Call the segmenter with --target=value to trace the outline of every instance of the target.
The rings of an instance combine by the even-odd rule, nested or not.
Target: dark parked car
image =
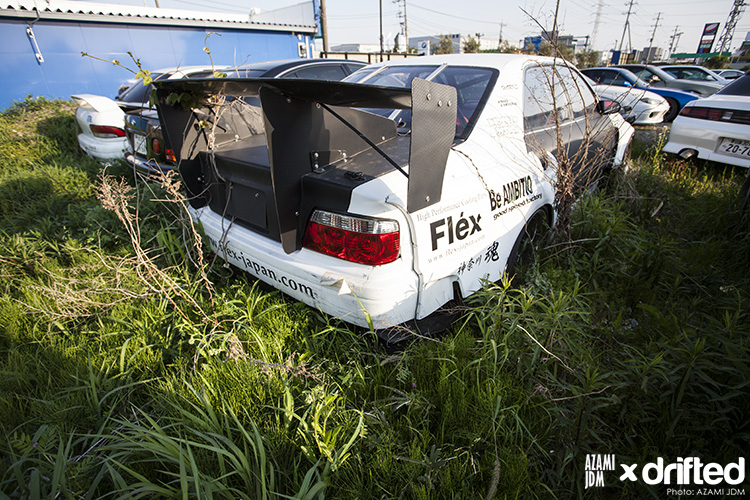
[[[144,106],[126,114],[126,130],[133,153],[126,153],[126,158],[139,172],[149,175],[163,173],[174,168],[176,161],[174,152],[165,140],[162,133],[158,115],[155,109],[148,109]],[[226,74],[231,78],[276,78],[338,81],[367,64],[357,61],[334,59],[295,59],[293,60],[279,60],[248,64],[235,67],[222,67],[216,69]],[[123,100],[148,103],[152,87],[140,85],[117,97]],[[204,71],[200,73],[189,74],[189,78],[204,78],[212,76],[213,71]]]

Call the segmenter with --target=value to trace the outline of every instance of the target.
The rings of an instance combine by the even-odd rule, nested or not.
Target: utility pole
[[[655,35],[655,33],[659,25],[660,17],[663,12],[658,12],[657,19],[655,23],[653,32],[649,41],[648,54],[646,61],[647,64],[651,62],[654,51],[653,48],[653,42]]]
[[[405,51],[408,52],[408,30],[406,10],[406,0],[394,0],[392,2],[400,6],[401,2],[403,1],[403,10],[399,10],[398,17],[404,19],[400,23],[402,31],[404,37],[404,41]]]
[[[323,51],[327,53],[329,50],[328,36],[327,29],[327,20],[326,13],[325,0],[320,0],[320,12],[321,30],[323,45]]]
[[[404,40],[405,52],[407,53],[409,52],[408,31],[408,27],[406,9],[406,0],[403,0],[403,4],[404,4],[403,8],[404,22]]]
[[[679,26],[676,26],[673,34],[670,38],[669,54],[671,58],[671,55],[675,50],[679,41],[680,36],[684,33],[682,32],[678,32]]]
[[[500,25],[499,40],[498,49],[500,49],[502,45],[503,39],[502,30],[503,32],[503,27],[507,25],[507,24],[501,21]]]
[[[731,50],[731,44],[737,23],[744,11],[744,8],[747,4],[742,0],[734,0],[734,3],[729,15],[723,32],[718,43],[718,52],[720,53]]]
[[[382,55],[384,52],[384,47],[383,26],[383,19],[382,0],[379,1],[380,13],[380,43],[381,63],[382,61]]]
[[[629,4],[626,19],[621,38],[619,48],[618,49],[621,53],[626,31],[627,31],[629,40],[628,49],[632,49],[630,41],[630,30],[629,19],[632,12],[632,7],[634,6],[635,0],[629,0]]]

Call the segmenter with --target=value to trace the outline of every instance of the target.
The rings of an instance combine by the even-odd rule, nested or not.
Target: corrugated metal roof
[[[73,20],[119,23],[153,24],[230,27],[248,29],[293,29],[297,31],[308,32],[317,31],[311,1],[290,8],[278,9],[286,15],[267,16],[278,11],[262,12],[258,14],[233,14],[177,9],[166,9],[150,7],[62,0],[5,0],[0,3],[0,17],[8,17],[30,19]]]

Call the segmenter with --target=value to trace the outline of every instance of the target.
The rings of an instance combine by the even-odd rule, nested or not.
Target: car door
[[[610,119],[598,111],[596,96],[577,71],[562,65],[537,65],[527,68],[525,74],[524,115],[526,144],[529,151],[549,152],[560,162],[568,162],[575,178],[577,191],[582,190],[597,178],[614,144],[614,129]],[[619,73],[615,71],[602,70],[602,83],[613,83]]]

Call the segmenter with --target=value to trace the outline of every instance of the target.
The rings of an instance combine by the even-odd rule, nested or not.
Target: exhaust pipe
[[[697,151],[693,149],[682,149],[684,150],[680,151],[679,156],[685,160],[688,160],[698,155]]]

